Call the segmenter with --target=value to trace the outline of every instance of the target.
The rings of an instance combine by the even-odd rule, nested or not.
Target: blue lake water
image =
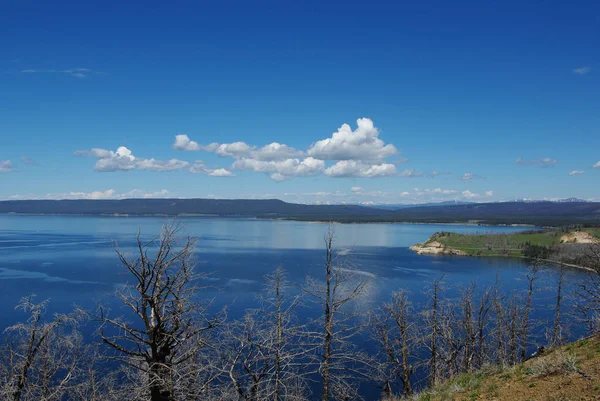
[[[111,297],[116,287],[130,280],[119,263],[114,249],[135,255],[135,240],[138,230],[146,237],[156,236],[166,219],[150,217],[109,217],[0,215],[0,330],[27,317],[13,309],[20,297],[33,293],[41,300],[51,298],[49,312],[67,312],[76,304],[92,310],[97,302],[112,306],[115,315],[126,311]],[[321,277],[324,269],[324,237],[329,225],[315,223],[226,218],[185,218],[179,220],[184,234],[197,238],[197,270],[211,273],[209,284],[214,288],[205,292],[204,297],[214,300],[215,308],[227,306],[230,319],[240,317],[245,309],[257,305],[257,296],[263,288],[263,278],[280,265],[286,269],[288,280],[300,288],[308,276]],[[415,304],[426,301],[424,293],[432,281],[444,275],[448,296],[456,295],[462,286],[474,280],[482,287],[494,283],[498,274],[505,292],[524,291],[527,263],[521,259],[420,256],[407,249],[410,245],[424,241],[436,231],[451,231],[463,233],[514,232],[525,228],[447,225],[399,224],[334,224],[337,252],[351,253],[351,266],[369,281],[366,292],[360,301],[359,308],[365,314],[387,300],[392,292],[401,289],[408,289]],[[535,302],[535,318],[551,320],[555,298],[556,269],[544,270]],[[571,268],[566,274],[566,293],[587,277],[587,273]],[[304,307],[298,310],[301,318],[315,316],[321,309]],[[368,343],[369,335],[356,340]]]
[[[110,302],[110,296],[116,286],[129,280],[118,261],[114,248],[134,254],[135,236],[139,229],[144,236],[154,236],[166,219],[145,217],[18,216],[3,214],[0,218],[0,301],[1,325],[6,326],[21,318],[13,309],[19,298],[34,292],[40,300],[51,298],[51,311],[67,311],[75,304],[92,308],[97,301]],[[197,252],[198,270],[212,273],[210,285],[216,287],[204,295],[216,300],[217,305],[228,305],[231,316],[239,316],[245,308],[254,305],[256,294],[262,290],[264,276],[283,265],[291,282],[301,286],[307,276],[321,277],[323,270],[324,251],[323,238],[328,225],[315,223],[225,218],[180,218],[184,233],[198,238]],[[523,260],[503,258],[475,258],[418,256],[408,249],[409,245],[426,240],[432,233],[443,230],[465,233],[508,232],[524,229],[516,227],[404,224],[339,224],[335,226],[336,245],[339,250],[351,251],[352,266],[370,279],[370,284],[361,304],[367,310],[387,299],[392,291],[404,288],[410,290],[416,302],[422,299],[422,289],[444,273],[446,283],[451,286],[476,280],[482,285],[493,283],[498,272],[506,291],[524,288],[523,275],[527,266]],[[569,274],[570,286],[585,278],[585,273],[573,269]],[[553,272],[544,273],[551,283]]]

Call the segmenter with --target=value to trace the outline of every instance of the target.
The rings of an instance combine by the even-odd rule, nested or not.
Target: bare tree
[[[173,223],[164,225],[158,237],[145,242],[139,233],[137,237],[137,256],[130,259],[124,253],[116,251],[123,266],[133,279],[133,284],[124,286],[118,293],[118,298],[125,304],[136,319],[134,324],[123,318],[111,318],[104,308],[100,307],[101,333],[101,340],[116,351],[116,358],[128,365],[142,372],[145,376],[144,388],[152,401],[174,401],[176,394],[176,387],[183,382],[182,375],[190,372],[181,368],[208,344],[208,337],[210,330],[218,326],[222,320],[218,317],[207,317],[207,305],[200,303],[198,297],[200,276],[194,273],[193,255],[194,239],[188,238],[180,247],[178,241],[179,225]]]
[[[23,323],[18,323],[6,329],[5,333],[8,337],[1,354],[1,370],[0,377],[1,383],[0,394],[2,399],[16,401],[35,400],[50,401],[62,399],[74,383],[75,373],[81,364],[84,349],[80,333],[76,330],[80,319],[79,314],[55,314],[51,320],[45,322],[44,317],[48,302],[34,303],[34,296],[28,296],[23,298],[16,308],[29,314],[28,320]]]
[[[588,280],[579,285],[579,287],[575,293],[576,301],[576,309],[580,316],[588,331],[593,334],[600,331],[600,244],[590,244],[585,253],[588,265],[591,270],[588,274]]]
[[[461,305],[462,309],[462,324],[464,332],[463,351],[462,358],[464,372],[470,372],[473,368],[473,361],[475,357],[476,345],[476,331],[473,319],[473,298],[475,293],[476,285],[474,282],[466,286],[462,293]]]
[[[337,399],[351,399],[356,398],[357,379],[355,374],[360,374],[358,366],[363,362],[361,354],[351,349],[352,345],[349,341],[358,331],[356,314],[345,311],[349,303],[359,297],[365,288],[367,281],[350,268],[347,260],[342,259],[340,255],[334,255],[333,243],[334,239],[334,230],[330,227],[325,237],[325,247],[326,251],[324,283],[314,279],[309,278],[305,291],[316,299],[323,306],[323,319],[321,323],[321,330],[317,334],[322,352],[319,371],[322,381],[322,390],[321,397],[323,401],[329,400],[332,396]]]
[[[247,311],[243,319],[228,325],[221,336],[221,357],[223,361],[223,370],[241,399],[254,401],[271,399],[275,401],[284,399],[295,400],[305,399],[306,387],[302,365],[307,363],[311,348],[314,349],[314,343],[307,348],[303,347],[306,334],[303,326],[295,323],[293,312],[299,301],[299,296],[289,296],[288,291],[289,284],[285,279],[285,274],[283,268],[277,268],[273,274],[266,277],[265,295],[259,297],[261,307]]]
[[[561,310],[563,295],[563,284],[564,280],[565,272],[564,266],[560,265],[559,269],[557,281],[557,289],[556,302],[552,332],[552,346],[557,346],[562,344],[562,335],[561,314]]]
[[[440,316],[442,281],[444,277],[443,276],[433,281],[431,290],[428,295],[429,297],[430,303],[429,307],[425,308],[426,330],[428,332],[425,336],[425,346],[428,350],[429,355],[429,359],[427,363],[429,370],[430,385],[433,386],[437,384],[441,379],[439,372],[439,356],[440,352],[439,347],[439,343],[441,335]]]
[[[527,275],[526,273],[528,287],[527,290],[527,295],[524,313],[522,322],[521,351],[521,361],[525,360],[527,355],[528,339],[530,320],[530,315],[532,308],[533,297],[535,290],[535,284],[542,266],[539,261],[536,260],[529,268]]]
[[[492,308],[492,298],[491,289],[487,288],[482,294],[480,298],[477,314],[476,329],[476,334],[477,338],[476,341],[477,368],[481,368],[484,364],[486,357],[489,358],[487,339],[488,334],[487,331],[487,327],[489,323],[490,316],[490,312]]]
[[[390,398],[393,394],[392,383],[395,379],[399,379],[402,385],[402,395],[406,397],[412,394],[411,378],[414,372],[413,359],[414,348],[416,344],[416,335],[415,326],[417,322],[413,320],[414,312],[406,292],[402,291],[392,293],[392,300],[381,308],[373,323],[373,329],[375,333],[375,337],[383,351],[382,361],[383,379],[383,391],[385,396]]]

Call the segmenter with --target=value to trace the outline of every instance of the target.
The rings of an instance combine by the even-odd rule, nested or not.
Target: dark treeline
[[[356,205],[314,205],[290,203],[275,199],[254,200],[242,199],[134,199],[112,200],[22,200],[0,201],[0,213],[35,214],[98,215],[161,216],[196,216],[200,215],[288,219],[292,220],[354,223],[377,222],[455,223],[502,224],[527,224],[539,226],[557,226],[575,223],[596,225],[600,224],[599,203],[595,202],[502,202],[467,204],[413,205],[397,210]]]
[[[482,289],[475,283],[466,283],[456,295],[450,296],[442,277],[432,282],[423,304],[413,305],[406,291],[393,292],[389,300],[367,315],[361,309],[360,299],[370,283],[352,269],[347,256],[335,253],[332,230],[325,237],[325,258],[322,277],[309,278],[301,289],[291,288],[281,267],[268,276],[257,308],[247,310],[242,319],[231,321],[225,309],[215,312],[209,300],[202,300],[203,274],[194,270],[194,239],[180,239],[177,225],[166,225],[157,238],[146,242],[138,234],[136,255],[132,257],[118,252],[118,258],[129,275],[129,282],[117,291],[117,299],[131,312],[126,316],[113,316],[110,310],[101,306],[95,311],[77,310],[64,314],[45,316],[46,302],[36,303],[33,297],[25,297],[18,306],[29,317],[24,322],[11,326],[4,332],[0,364],[0,399],[13,401],[108,400],[190,401],[195,400],[357,400],[363,387],[377,388],[383,400],[409,396],[416,391],[489,365],[514,365],[528,358],[538,345],[557,346],[568,340],[568,326],[576,324],[584,331],[595,334],[600,326],[600,250],[590,246],[586,251],[596,262],[588,280],[572,294],[564,293],[564,270],[560,270],[552,287],[554,311],[552,321],[543,324],[534,318],[536,293],[542,290],[541,278],[544,266],[533,261],[523,282],[522,291],[506,294],[498,282]],[[316,319],[299,319],[298,307],[308,303],[321,312]],[[80,331],[83,325],[94,325],[97,329],[95,339],[84,339]],[[377,346],[365,350],[356,339],[367,334]],[[567,310],[564,300],[572,296],[574,307]]]

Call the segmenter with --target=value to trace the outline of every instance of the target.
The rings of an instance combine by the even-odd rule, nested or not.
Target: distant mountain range
[[[0,201],[0,213],[27,214],[123,215],[140,216],[160,215],[165,216],[210,216],[266,218],[311,221],[331,221],[351,223],[380,222],[458,223],[555,225],[574,224],[600,224],[600,203],[575,200],[563,201],[522,201],[483,203],[461,203],[457,202],[419,205],[366,206],[352,205],[312,205],[288,203],[277,199],[261,200],[178,199],[127,199],[123,200],[26,200]]]

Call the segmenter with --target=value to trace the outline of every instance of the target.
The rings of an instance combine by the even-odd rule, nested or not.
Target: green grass
[[[534,232],[503,234],[468,235],[452,233],[438,233],[431,238],[451,248],[463,251],[472,256],[522,256],[522,248],[526,243],[548,247],[560,243],[561,232],[553,231],[543,231],[539,232]]]
[[[600,239],[600,227],[593,227],[589,228],[584,228],[581,230],[587,232],[594,237]]]

